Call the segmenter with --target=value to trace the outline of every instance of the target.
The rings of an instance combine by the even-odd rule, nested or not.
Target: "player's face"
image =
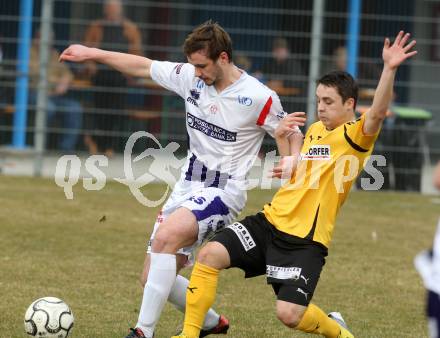
[[[219,60],[214,61],[207,56],[206,52],[202,51],[197,52],[193,53],[187,57],[189,63],[191,63],[195,68],[195,76],[198,77],[204,81],[206,85],[213,85],[217,80],[221,79],[223,73],[221,68],[219,64]]]
[[[434,185],[436,188],[440,190],[440,160],[437,164],[437,165],[434,172]]]
[[[353,119],[354,109],[354,99],[350,98],[343,102],[342,98],[334,87],[325,86],[321,84],[319,84],[316,90],[318,117],[328,130],[331,130]]]

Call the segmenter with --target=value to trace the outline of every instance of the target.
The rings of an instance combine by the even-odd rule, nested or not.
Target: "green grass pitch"
[[[71,307],[75,316],[75,326],[70,337],[77,338],[121,338],[126,335],[128,327],[135,324],[142,291],[137,280],[144,257],[144,248],[158,210],[145,207],[139,204],[124,186],[109,182],[102,191],[85,191],[80,184],[74,187],[74,200],[66,200],[64,193],[52,180],[5,177],[0,177],[0,338],[24,338],[23,318],[26,308],[34,299],[45,296],[54,296],[64,299]],[[439,210],[435,198],[413,194],[353,192],[339,215],[333,242],[313,301],[327,311],[340,310],[357,338],[422,338],[427,336],[424,314],[424,288],[413,266],[413,255],[431,245]],[[231,322],[230,337],[245,338],[266,337],[287,338],[308,336],[285,328],[276,318],[274,312],[274,295],[262,277],[245,281],[240,270],[222,272],[215,306],[218,311],[227,315]],[[170,338],[181,325],[183,316],[168,304],[157,328],[156,338]],[[249,191],[249,200],[242,216],[257,212],[271,197],[274,191]],[[156,196],[164,190],[163,186],[149,185],[144,192]]]

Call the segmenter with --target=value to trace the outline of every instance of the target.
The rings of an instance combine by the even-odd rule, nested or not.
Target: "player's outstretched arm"
[[[150,77],[150,69],[152,60],[141,56],[116,52],[108,51],[96,48],[91,48],[77,44],[69,46],[66,50],[64,50],[60,56],[60,61],[80,62],[92,61],[105,64],[129,76],[140,77]]]
[[[397,68],[407,59],[418,53],[412,50],[416,43],[415,39],[408,43],[407,43],[411,34],[400,31],[396,37],[393,45],[387,37],[385,40],[382,57],[383,57],[384,67],[376,90],[371,108],[367,113],[363,129],[364,133],[368,135],[375,134],[380,128],[385,117],[393,96],[393,87]]]

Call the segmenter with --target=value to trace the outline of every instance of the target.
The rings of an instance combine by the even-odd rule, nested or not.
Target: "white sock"
[[[169,295],[168,300],[171,303],[180,311],[185,314],[186,294],[187,288],[189,284],[189,280],[184,277],[180,275],[177,275],[176,279]],[[214,327],[218,324],[220,316],[211,308],[207,313],[202,327],[204,330],[208,330]]]
[[[174,254],[150,253],[151,260],[147,283],[144,288],[143,298],[138,320],[136,327],[141,329],[147,338],[152,338],[155,327],[158,321],[176,278],[176,257]]]

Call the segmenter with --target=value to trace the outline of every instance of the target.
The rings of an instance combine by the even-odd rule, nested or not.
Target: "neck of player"
[[[242,71],[231,62],[231,63],[226,66],[223,71],[223,76],[216,81],[214,85],[216,89],[219,93],[239,79],[242,73]]]

